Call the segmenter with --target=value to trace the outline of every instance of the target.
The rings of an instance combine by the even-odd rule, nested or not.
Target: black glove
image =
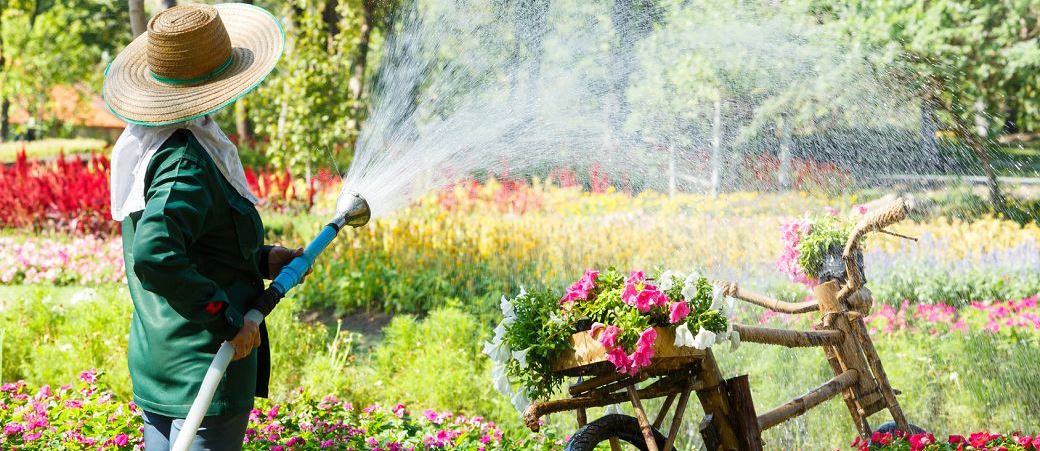
[[[279,292],[273,287],[269,287],[255,299],[253,307],[262,313],[266,317],[271,313],[281,300],[284,295]]]

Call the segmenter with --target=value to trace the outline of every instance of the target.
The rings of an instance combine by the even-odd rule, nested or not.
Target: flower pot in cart
[[[570,337],[571,350],[563,352],[557,360],[553,362],[552,371],[567,376],[599,376],[617,373],[617,369],[606,358],[608,350],[588,331],[580,331]],[[640,370],[640,376],[652,377],[671,372],[690,366],[704,358],[706,351],[690,347],[675,347],[675,327],[655,327],[657,338],[654,343],[654,354],[651,365]]]

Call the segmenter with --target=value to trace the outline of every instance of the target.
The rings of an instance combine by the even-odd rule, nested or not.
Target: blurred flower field
[[[336,396],[336,420],[351,428],[376,428],[382,432],[354,436],[387,449],[395,442],[420,449],[437,447],[426,435],[457,449],[559,449],[557,442],[575,429],[573,418],[553,417],[546,426],[549,437],[529,436],[509,402],[490,387],[490,364],[479,348],[488,337],[500,296],[542,287],[561,289],[588,269],[614,265],[632,268],[701,269],[708,275],[789,300],[802,300],[809,291],[780,272],[781,223],[831,209],[853,217],[874,198],[854,195],[831,197],[801,193],[733,193],[717,196],[619,192],[605,184],[585,190],[557,183],[490,180],[462,184],[425,197],[410,207],[361,229],[345,231],[318,263],[314,274],[270,318],[274,356],[274,399],[260,407],[264,415],[278,404],[287,433],[264,430],[275,423],[258,414],[254,448],[318,448],[323,440],[311,420],[327,395]],[[997,218],[949,219],[942,215],[916,217],[893,228],[920,241],[873,235],[864,246],[868,284],[877,299],[869,323],[889,374],[912,421],[938,436],[983,430],[1004,434],[1040,430],[1040,378],[1034,377],[1040,350],[1040,228]],[[104,227],[63,234],[42,233],[47,219],[34,224],[7,224],[0,238],[0,383],[24,381],[22,411],[45,384],[55,388],[76,380],[84,368],[101,368],[114,403],[130,400],[124,353],[131,305],[122,283],[121,243],[115,231]],[[717,356],[726,376],[749,373],[756,402],[762,409],[782,403],[830,377],[823,357],[812,351],[747,346]],[[328,179],[302,183],[271,172],[252,177],[267,199],[260,207],[270,243],[302,246],[330,216],[337,189]],[[767,442],[786,449],[848,448],[854,430],[841,403],[831,403],[766,433]],[[741,305],[736,321],[805,329],[811,323]],[[40,437],[56,437],[69,430],[64,398],[48,407],[48,423]],[[101,443],[127,433],[128,448],[139,438],[130,422],[91,437]],[[684,446],[697,444],[694,413],[681,434]],[[363,410],[341,411],[344,404],[382,406],[368,418]],[[24,428],[0,439],[5,444],[27,437]],[[370,318],[385,318],[375,330],[362,324]],[[398,417],[393,407],[403,403],[411,414]],[[120,421],[133,420],[125,404]],[[441,424],[422,413],[432,408]],[[55,396],[80,396],[54,388]],[[452,412],[448,425],[439,412]]]

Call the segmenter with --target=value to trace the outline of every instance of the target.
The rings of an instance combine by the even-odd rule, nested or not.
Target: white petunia
[[[523,390],[519,390],[518,392],[514,394],[511,401],[514,407],[520,412],[524,412],[531,403],[530,399],[526,395]]]
[[[526,295],[527,293],[524,287],[522,286],[521,285],[520,290],[518,296],[520,296],[521,297]]]
[[[483,351],[492,361],[504,364],[509,361],[511,354],[510,350],[507,344],[500,340],[492,340],[494,341],[484,343]]]
[[[712,298],[712,303],[710,309],[718,310],[722,310],[724,306],[725,296],[723,287],[719,285],[713,285]]]
[[[512,303],[503,295],[500,301],[500,306],[502,314],[504,318],[515,318],[516,314]]]
[[[727,297],[724,303],[722,311],[723,315],[728,319],[732,318],[735,311],[736,305],[736,300],[731,297]]]
[[[681,292],[683,299],[689,301],[693,300],[695,298],[697,291],[696,283],[692,283],[687,280],[684,284],[683,288]]]
[[[659,287],[661,291],[666,291],[670,290],[673,286],[673,278],[676,274],[672,271],[665,271],[660,275],[660,280]]]
[[[716,334],[702,327],[694,338],[693,341],[693,347],[703,350],[708,348],[713,345],[715,340]]]
[[[694,342],[694,338],[691,332],[690,332],[686,323],[684,323],[676,328],[674,346],[679,347],[692,347]]]
[[[512,394],[510,382],[506,372],[506,367],[504,364],[496,363],[492,365],[492,377],[494,388],[501,393],[508,396]]]
[[[527,368],[526,356],[530,349],[528,348],[520,351],[515,351],[511,352],[513,359],[517,360],[521,369]]]

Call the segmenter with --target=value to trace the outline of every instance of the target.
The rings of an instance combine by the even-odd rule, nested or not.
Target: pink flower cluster
[[[975,302],[971,302],[971,308],[985,314],[987,321],[984,329],[993,332],[997,332],[1004,328],[1019,328],[1040,330],[1040,309],[1037,309],[1037,295],[1017,301],[1011,300],[986,304]]]
[[[582,278],[570,286],[561,300],[561,304],[569,302],[575,302],[587,300],[591,291],[596,287],[595,283],[599,273],[598,271],[590,270],[586,270]]]
[[[898,450],[923,451],[965,451],[969,450],[990,451],[1008,451],[1010,447],[1027,451],[1034,450],[1040,450],[1040,435],[1036,436],[1024,435],[1017,432],[1010,435],[993,434],[985,431],[972,433],[966,438],[962,435],[950,435],[945,442],[938,441],[934,435],[930,433],[907,434],[901,431],[893,432],[874,432],[868,440],[864,440],[857,436],[850,446],[859,451],[894,451]]]
[[[9,284],[23,283],[28,284],[46,283],[63,285],[68,284],[81,284],[90,285],[104,283],[116,283],[124,280],[124,267],[121,241],[117,238],[100,238],[92,236],[76,237],[70,241],[38,237],[15,238],[11,237],[0,237],[0,283]]]
[[[351,403],[329,396],[319,399],[309,397],[300,389],[299,395],[283,404],[272,404],[263,399],[251,412],[243,448],[248,450],[359,449],[378,451],[408,451],[446,449],[485,451],[544,449],[538,444],[506,437],[496,424],[481,417],[429,410],[414,418],[402,403],[389,408],[373,405],[358,411]],[[34,393],[22,382],[3,384],[0,388],[0,449],[50,449],[56,446],[78,449],[119,450],[143,449],[140,411],[135,404],[114,400],[112,394],[101,388],[101,376],[96,370],[82,372],[76,385],[67,385],[55,390],[45,384]]]
[[[669,301],[668,297],[655,285],[648,283],[644,272],[640,271],[633,271],[626,280],[624,290],[621,297],[626,304],[633,306],[643,313],[647,313],[654,307],[664,307],[668,305]]]
[[[948,331],[968,332],[970,330],[982,330],[995,333],[1005,329],[1040,330],[1040,309],[1037,296],[1018,300],[996,301],[990,303],[972,302],[969,309],[958,309],[954,306],[943,304],[911,304],[905,300],[898,309],[887,304],[882,305],[866,319],[872,333],[908,330],[926,330],[935,335]]]
[[[130,449],[141,446],[139,411],[133,403],[121,403],[112,401],[112,393],[102,390],[97,384],[97,372],[92,370],[83,372],[77,385],[64,385],[55,390],[45,384],[33,394],[23,381],[0,385],[0,424],[4,425],[0,433],[0,448],[9,449],[24,448],[28,449],[45,448],[57,443],[64,443],[68,446],[107,450]]]
[[[812,220],[807,216],[800,219],[791,220],[782,223],[780,228],[781,232],[781,241],[783,246],[779,257],[776,264],[780,272],[786,275],[793,281],[809,286],[816,284],[803,270],[799,262],[800,253],[798,248],[801,241],[802,236],[810,232],[812,225]]]
[[[599,340],[607,350],[606,359],[613,364],[620,374],[636,374],[641,369],[650,365],[654,354],[654,345],[658,334],[652,327],[645,330],[641,333],[633,353],[627,354],[622,346],[617,344],[617,335],[621,332],[617,326],[607,326]]]

